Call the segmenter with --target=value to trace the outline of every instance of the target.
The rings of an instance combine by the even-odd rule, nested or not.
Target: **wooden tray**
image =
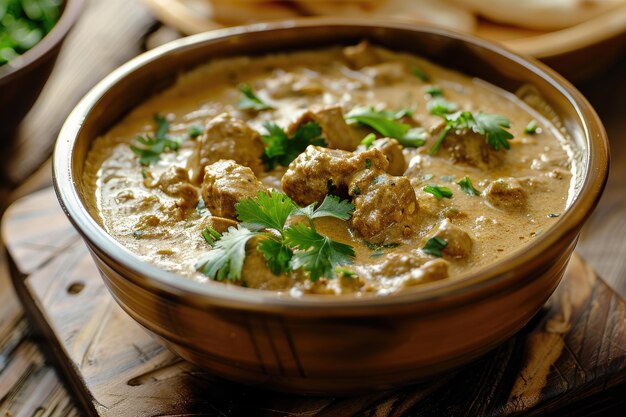
[[[262,415],[319,416],[356,415],[387,416],[468,415],[472,416],[539,415],[554,411],[572,415],[588,415],[625,404],[622,384],[626,379],[626,303],[592,272],[580,258],[574,257],[560,286],[545,308],[516,336],[480,360],[452,374],[393,392],[381,392],[354,398],[308,398],[262,391],[219,379],[182,361],[164,349],[118,307],[104,286],[85,246],[64,216],[50,188],[20,200],[9,209],[3,221],[2,232],[12,263],[14,283],[28,313],[46,338],[59,366],[88,414],[92,416],[137,416]]]

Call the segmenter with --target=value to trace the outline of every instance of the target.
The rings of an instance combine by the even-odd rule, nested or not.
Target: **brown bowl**
[[[543,305],[558,284],[574,248],[581,226],[596,205],[606,180],[609,154],[606,134],[593,108],[573,86],[545,66],[479,39],[432,28],[398,23],[340,19],[318,19],[253,25],[210,32],[178,40],[137,57],[108,76],[83,99],[68,118],[57,141],[54,158],[55,187],[63,209],[86,242],[108,288],[125,311],[176,354],[225,378],[275,389],[303,393],[342,394],[400,386],[467,363],[495,347],[523,327]],[[526,84],[533,84],[551,105],[579,149],[582,169],[575,198],[555,226],[541,235],[523,249],[479,271],[458,278],[430,283],[388,296],[370,297],[308,295],[298,299],[265,291],[213,283],[201,284],[141,261],[105,232],[89,211],[82,180],[84,159],[93,139],[103,133],[141,101],[174,82],[178,73],[217,57],[351,43],[365,38],[394,50],[410,51],[443,65],[486,80],[511,92]]]
[[[8,140],[13,134],[15,130],[37,99],[51,73],[63,43],[68,34],[80,15],[82,8],[83,0],[66,0],[63,4],[60,18],[51,31],[39,42],[32,48],[17,58],[0,67],[0,141]]]

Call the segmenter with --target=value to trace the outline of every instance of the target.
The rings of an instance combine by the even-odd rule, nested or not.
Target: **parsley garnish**
[[[237,108],[244,110],[254,110],[259,111],[263,110],[272,109],[272,107],[260,99],[256,95],[250,86],[246,84],[241,84],[238,88],[242,95],[237,103]]]
[[[216,241],[220,239],[221,236],[219,232],[218,232],[214,229],[210,227],[206,227],[201,233],[206,242],[210,245],[213,245]]]
[[[443,91],[442,90],[439,86],[433,85],[429,86],[427,86],[424,90],[424,92],[432,97],[441,96],[443,95]]]
[[[473,185],[471,179],[467,176],[463,178],[457,183],[464,192],[468,195],[472,196],[476,196],[480,195],[480,193]]]
[[[314,122],[307,122],[300,125],[290,139],[287,134],[282,128],[275,123],[271,122],[266,122],[263,126],[269,132],[261,137],[266,146],[263,157],[264,162],[267,170],[271,170],[278,164],[283,166],[287,166],[301,153],[310,145],[321,146],[326,146],[326,141],[321,137],[322,131],[320,125]]]
[[[135,140],[139,146],[134,145],[130,145],[131,150],[138,156],[140,164],[146,166],[159,161],[161,153],[167,150],[174,151],[178,151],[179,143],[178,139],[169,137],[167,133],[169,129],[169,122],[163,117],[158,114],[154,115],[154,120],[157,126],[154,138],[149,135],[135,137]]]
[[[410,114],[406,109],[397,112],[383,111],[377,111],[370,107],[354,107],[345,117],[348,122],[357,122],[370,127],[386,137],[395,138],[403,147],[417,147],[422,146],[425,142],[425,131],[421,128],[413,128],[408,124],[398,121],[402,118]]]
[[[510,145],[508,141],[514,136],[504,128],[510,128],[510,121],[505,117],[500,115],[488,114],[480,112],[474,114],[467,111],[461,111],[449,115],[444,113],[442,116],[447,123],[439,135],[435,143],[429,151],[430,156],[436,154],[449,131],[453,129],[469,129],[478,134],[485,136],[487,142],[495,151],[499,151],[501,147],[505,149],[510,149]]]
[[[365,146],[366,150],[370,148],[375,140],[376,140],[376,136],[374,133],[370,133],[364,137],[360,143],[360,144]]]
[[[350,202],[340,200],[337,196],[327,196],[317,209],[314,204],[300,209],[287,195],[277,192],[259,192],[256,198],[243,199],[235,206],[238,219],[242,221],[237,228],[232,227],[225,233],[220,235],[208,228],[201,234],[214,248],[196,264],[196,269],[210,277],[219,280],[227,279],[239,280],[245,256],[245,245],[250,238],[258,236],[260,240],[257,248],[265,258],[268,268],[275,274],[301,269],[309,273],[311,280],[315,281],[321,277],[333,277],[337,266],[351,263],[352,259],[355,255],[352,246],[337,242],[317,232],[312,219],[329,216],[348,221],[354,208]],[[289,226],[285,226],[289,216],[305,216],[309,223],[299,222]]]
[[[537,133],[538,127],[537,121],[535,120],[531,120],[525,128],[524,131],[524,133],[529,134],[533,134]]]
[[[193,125],[189,127],[187,132],[190,138],[193,139],[194,139],[202,135],[203,134],[203,130],[201,126],[195,125]]]
[[[358,275],[357,274],[357,273],[353,271],[346,268],[338,267],[336,268],[335,269],[335,273],[340,276],[346,278],[353,278]]]
[[[427,240],[425,245],[422,249],[422,251],[428,254],[438,257],[442,257],[441,251],[447,247],[448,243],[443,239],[439,237],[433,237]]]
[[[442,186],[432,185],[433,184],[423,187],[423,191],[431,194],[437,198],[437,199],[448,198],[452,198],[453,194],[450,188]]]
[[[416,66],[413,66],[411,71],[413,75],[420,79],[421,81],[428,82],[429,80],[429,78],[427,74],[420,68]]]
[[[441,96],[436,96],[429,100],[426,107],[431,114],[436,115],[443,116],[450,113],[453,113],[459,110],[458,104],[449,101]]]

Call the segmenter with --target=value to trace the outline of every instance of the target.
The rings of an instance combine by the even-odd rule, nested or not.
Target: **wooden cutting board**
[[[160,416],[239,415],[342,416],[346,415],[395,416],[465,415],[474,416],[539,415],[555,411],[569,415],[605,414],[607,408],[618,409],[625,405],[624,386],[626,379],[626,303],[616,294],[578,257],[574,256],[563,281],[543,310],[517,335],[478,361],[454,373],[399,390],[349,398],[311,398],[262,391],[222,380],[179,359],[158,344],[116,304],[104,286],[84,244],[64,216],[50,188],[20,200],[9,209],[3,220],[2,233],[11,261],[14,283],[27,311],[47,340],[58,365],[90,416]]]

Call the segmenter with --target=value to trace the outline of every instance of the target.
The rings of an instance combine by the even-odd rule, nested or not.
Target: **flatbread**
[[[235,25],[248,23],[258,21],[265,21],[294,18],[300,16],[299,12],[289,4],[284,2],[260,1],[253,2],[249,0],[211,0],[207,3],[210,7],[209,18],[219,23],[226,25]]]
[[[386,17],[417,22],[427,23],[462,32],[473,32],[476,24],[476,19],[473,13],[466,9],[442,0],[390,0],[382,1],[378,5],[358,3],[339,3],[328,0],[317,1],[303,0],[297,0],[299,7],[309,15],[353,17]]]
[[[613,8],[626,4],[626,0],[450,0],[455,3],[496,22],[532,29],[545,30],[553,30],[560,29],[578,24],[590,19],[600,14],[605,13]]]

